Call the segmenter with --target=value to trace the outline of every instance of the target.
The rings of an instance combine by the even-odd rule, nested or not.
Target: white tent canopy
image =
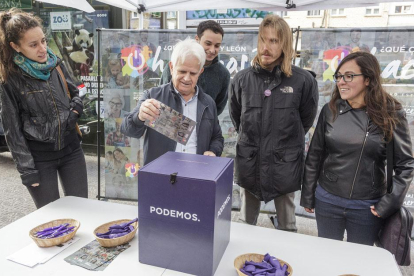
[[[137,12],[138,2],[138,0],[126,1],[128,0],[99,0],[99,2],[100,2],[123,9],[132,11]],[[131,4],[132,3],[134,4]]]
[[[61,6],[65,6],[73,8],[84,11],[88,13],[94,12],[96,10],[85,0],[69,0],[65,1],[59,0],[40,0],[36,2],[42,2],[57,5]],[[65,2],[64,4],[61,2]]]
[[[284,10],[296,11],[305,10],[314,10],[340,8],[362,7],[375,5],[386,2],[396,2],[391,0],[346,0],[288,0],[290,4],[295,4],[296,8],[290,9],[286,9],[287,4],[287,0],[212,0],[208,1],[204,0],[99,0],[101,2],[136,12],[140,3],[144,6],[147,12],[158,12],[175,11],[198,10],[219,9],[240,8],[249,8],[259,10],[271,10],[269,11]],[[400,0],[397,2],[411,2],[414,0]]]
[[[212,0],[208,1],[204,0],[99,0],[100,2],[123,9],[135,12],[141,7],[145,7],[146,12],[158,12],[175,11],[198,10],[219,9],[242,8],[249,8],[258,10],[277,11],[288,11],[314,10],[342,8],[362,7],[376,5],[387,2],[395,2],[395,0],[335,0]],[[93,12],[94,10],[87,0],[69,0],[62,4],[62,0],[38,0],[41,2],[70,7],[87,12]],[[297,8],[287,9],[287,1],[290,4],[295,4]],[[414,0],[400,0],[397,2],[411,2]]]

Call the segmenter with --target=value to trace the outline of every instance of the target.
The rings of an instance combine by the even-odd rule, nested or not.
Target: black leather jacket
[[[381,129],[372,122],[364,109],[353,109],[346,101],[340,100],[338,104],[338,115],[335,121],[332,121],[332,114],[327,103],[322,110],[311,143],[305,163],[305,169],[301,200],[301,206],[314,209],[315,201],[315,191],[317,184],[330,193],[344,198],[365,200],[381,198],[375,207],[381,217],[386,218],[400,208],[413,177],[414,162],[408,125],[403,111],[399,111],[400,122],[393,133],[394,145],[394,172],[392,193],[387,193],[387,186],[385,173],[386,153],[386,144],[384,140],[384,134]]]
[[[6,83],[1,84],[3,91],[1,97],[2,101],[2,110],[1,114],[6,138],[8,146],[17,165],[17,168],[21,175],[22,181],[27,186],[39,182],[38,172],[35,167],[31,150],[42,151],[58,151],[64,148],[77,138],[75,127],[78,117],[82,114],[83,106],[82,101],[78,96],[78,91],[77,86],[73,84],[67,71],[63,64],[60,64],[68,85],[72,100],[68,97],[64,83],[59,74],[56,68],[51,71],[50,78],[46,81],[34,78],[19,69],[19,74],[10,75]],[[79,114],[73,113],[72,109],[76,110]]]

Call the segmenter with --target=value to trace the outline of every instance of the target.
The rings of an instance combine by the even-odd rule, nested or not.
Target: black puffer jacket
[[[237,153],[235,160],[235,182],[253,194],[259,199],[267,202],[277,197],[300,189],[303,175],[304,157],[304,140],[305,135],[312,125],[316,115],[318,100],[318,87],[315,79],[309,72],[292,65],[292,77],[286,77],[278,66],[271,72],[254,65],[237,73],[231,84],[229,99],[229,105],[231,118],[238,134]],[[266,89],[271,90],[271,95],[267,97],[263,94]]]
[[[76,133],[75,126],[78,119],[82,113],[83,107],[82,101],[78,96],[78,91],[77,86],[73,84],[67,71],[63,64],[60,64],[68,85],[72,100],[68,97],[64,83],[59,73],[56,68],[51,71],[50,78],[46,81],[33,78],[26,73],[20,70],[18,74],[11,75],[6,83],[1,84],[4,91],[1,96],[2,101],[2,110],[1,114],[6,138],[8,146],[17,165],[17,168],[21,175],[23,184],[28,186],[39,181],[38,171],[36,170],[31,150],[42,151],[58,151],[64,148],[78,138]],[[79,114],[78,116],[72,109],[76,110]]]
[[[321,187],[330,193],[344,198],[365,200],[374,199],[381,197],[380,201],[374,206],[381,217],[386,218],[400,208],[413,177],[414,162],[408,125],[403,111],[399,111],[400,121],[393,134],[394,144],[394,172],[392,193],[388,194],[385,174],[386,152],[386,145],[383,131],[370,120],[365,109],[354,109],[345,101],[341,100],[337,102],[339,114],[334,122],[332,118],[332,114],[328,104],[323,107],[311,143],[306,160],[301,199],[301,206],[314,209],[315,201],[315,190],[318,182]]]

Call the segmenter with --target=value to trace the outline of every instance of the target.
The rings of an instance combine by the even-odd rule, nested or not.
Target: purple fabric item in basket
[[[111,239],[121,237],[130,233],[134,230],[134,226],[130,225],[138,221],[138,217],[128,222],[119,224],[112,225],[109,227],[109,231],[108,231],[104,233],[96,233],[96,235],[100,238],[107,239]]]
[[[261,262],[246,261],[242,269],[240,269],[241,272],[249,276],[288,276],[290,273],[287,271],[288,267],[285,263],[282,267],[278,259],[272,256],[271,257],[268,253],[264,255],[264,260]]]
[[[38,238],[45,239],[54,238],[62,236],[70,233],[74,231],[75,226],[69,227],[69,223],[66,223],[53,227],[46,228],[42,230],[35,233],[34,236]]]

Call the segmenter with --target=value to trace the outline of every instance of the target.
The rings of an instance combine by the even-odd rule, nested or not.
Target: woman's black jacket
[[[400,122],[393,133],[394,145],[394,165],[393,188],[392,193],[387,193],[387,186],[385,173],[386,157],[386,144],[383,131],[369,119],[365,109],[353,109],[346,101],[340,100],[338,104],[338,117],[333,121],[332,113],[327,104],[322,109],[311,143],[306,160],[301,199],[301,206],[308,208],[315,208],[315,191],[317,183],[329,193],[345,198],[366,200],[380,198],[375,208],[380,216],[385,218],[392,214],[400,208],[413,177],[414,161],[409,130],[404,111],[398,111]]]
[[[70,94],[72,99],[68,97],[64,83],[56,68],[51,71],[50,78],[46,81],[34,78],[19,69],[17,74],[12,74],[2,85],[3,91],[1,96],[2,108],[1,116],[7,143],[10,151],[16,163],[24,185],[28,186],[35,183],[39,183],[39,177],[32,154],[31,150],[42,151],[59,151],[77,139],[75,127],[78,117],[82,114],[83,106],[82,101],[78,96],[79,92],[76,85],[71,80],[66,68],[58,60],[67,82]],[[77,111],[79,115],[73,112],[72,109]]]

